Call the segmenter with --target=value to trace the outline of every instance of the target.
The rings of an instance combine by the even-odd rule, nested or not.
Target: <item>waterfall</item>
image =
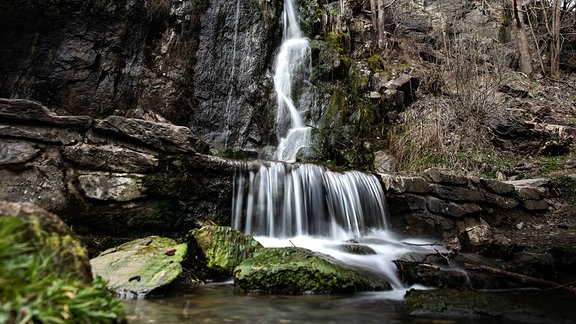
[[[281,161],[294,162],[300,148],[310,146],[310,127],[307,128],[301,115],[308,107],[297,108],[294,100],[292,87],[308,79],[311,71],[311,54],[308,39],[303,36],[299,26],[297,10],[294,0],[285,0],[283,15],[283,25],[284,29],[282,43],[276,62],[274,80],[275,89],[277,96],[277,113],[276,117],[277,133],[280,138],[277,150],[277,159]]]
[[[299,149],[310,145],[310,127],[306,126],[302,116],[308,107],[297,108],[292,93],[302,90],[292,86],[300,86],[310,75],[310,48],[299,27],[296,8],[294,0],[285,0],[283,13],[284,35],[276,63],[274,81],[278,99],[277,114],[277,132],[281,138],[277,150],[277,159],[283,162],[269,161],[239,162],[234,183],[232,224],[234,228],[255,237],[265,246],[298,246],[328,254],[345,262],[366,268],[386,275],[393,287],[399,291],[404,288],[396,273],[396,267],[391,261],[410,251],[408,246],[399,242],[387,228],[385,196],[380,181],[376,176],[356,171],[335,172],[313,164],[294,164]],[[363,244],[375,250],[376,255],[355,255],[342,251],[341,244]],[[402,298],[403,292],[394,297]]]
[[[343,240],[362,237],[373,229],[386,229],[384,193],[378,179],[374,176],[355,171],[351,171],[340,173],[327,170],[320,166],[309,164],[291,164],[276,162],[253,162],[238,171],[235,184],[235,195],[233,209],[233,224],[236,229],[253,235],[283,238],[306,235],[335,240]]]

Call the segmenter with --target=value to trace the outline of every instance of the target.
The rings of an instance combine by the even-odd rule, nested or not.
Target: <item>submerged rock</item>
[[[219,226],[205,226],[199,229],[195,229],[190,231],[187,237],[190,244],[192,254],[196,257],[196,261],[190,261],[196,263],[195,267],[206,268],[209,277],[223,277],[230,278],[235,267],[247,258],[251,257],[254,252],[262,248],[262,245],[252,237],[244,234],[229,227]],[[196,253],[192,253],[192,249],[197,249]],[[204,269],[196,269],[202,271]]]
[[[572,301],[564,295],[551,292],[525,291],[518,292],[490,293],[467,289],[461,290],[447,289],[445,290],[409,290],[406,295],[406,310],[410,315],[431,317],[444,319],[446,318],[487,319],[492,317],[500,319],[504,322],[513,321],[528,323],[573,323],[576,313],[570,306]]]
[[[256,252],[253,257],[242,262],[234,271],[234,279],[241,289],[250,292],[263,292],[275,294],[295,295],[306,294],[330,294],[353,293],[363,291],[370,291],[387,290],[391,288],[389,283],[385,280],[345,265],[328,256],[301,248],[266,248]]]
[[[0,201],[0,217],[21,219],[26,221],[25,235],[23,234],[28,241],[33,241],[38,242],[38,246],[42,247],[45,251],[37,251],[37,253],[43,252],[47,255],[51,256],[50,261],[56,272],[70,274],[87,282],[92,282],[92,276],[87,252],[75,235],[63,221],[55,215],[44,210],[30,203],[16,203]]]
[[[94,274],[103,277],[108,283],[108,287],[122,297],[129,298],[142,298],[159,288],[164,287],[172,282],[181,275],[183,269],[181,263],[187,253],[187,244],[177,244],[173,239],[152,236],[135,240],[105,251],[90,261]]]

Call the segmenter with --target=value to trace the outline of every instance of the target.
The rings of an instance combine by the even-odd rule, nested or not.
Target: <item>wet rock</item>
[[[23,141],[9,141],[5,140],[5,141],[0,142],[0,165],[6,165],[22,163],[28,162],[36,157],[40,151],[39,149],[35,147],[32,143]]]
[[[59,116],[40,104],[33,101],[21,99],[10,99],[0,98],[0,117],[4,120],[10,120],[20,122],[37,124],[38,123],[67,128],[88,129],[92,123],[92,118],[85,116]]]
[[[79,185],[85,196],[90,198],[105,201],[116,201],[121,202],[133,200],[139,198],[145,197],[144,191],[145,189],[142,184],[143,175],[133,174],[118,174],[98,172],[87,174],[83,174],[78,177]]]
[[[479,205],[472,203],[463,203],[459,204],[451,202],[447,202],[433,197],[430,197],[427,203],[427,206],[430,211],[434,213],[447,215],[449,216],[458,218],[466,215],[475,214],[483,210]]]
[[[103,145],[99,146],[86,144],[81,144],[77,145],[64,147],[63,156],[79,166],[85,167],[96,170],[123,172],[132,172],[139,173],[152,171],[158,167],[158,159],[155,155],[138,152],[124,147],[109,145]]]
[[[361,255],[375,255],[377,254],[375,250],[368,246],[360,244],[355,244],[349,243],[351,244],[343,244],[335,246],[335,249],[340,250],[340,251],[352,254]]]
[[[461,290],[450,289],[442,290],[416,290],[412,289],[406,293],[406,311],[411,315],[446,319],[451,318],[469,320],[487,320],[492,321],[497,319],[506,321],[530,323],[572,323],[575,316],[574,311],[566,309],[568,303],[565,296],[551,293],[532,292],[512,293],[490,293],[467,289]]]
[[[62,274],[66,274],[75,276],[87,282],[92,282],[92,274],[87,252],[81,243],[67,225],[55,215],[44,210],[30,203],[16,203],[0,201],[0,217],[22,219],[26,221],[26,225],[25,234],[28,239],[40,242],[38,245],[45,249],[45,255],[51,255],[50,262],[56,271]]]
[[[487,256],[506,257],[512,252],[515,246],[509,239],[500,234],[494,233],[488,225],[475,225],[467,228],[459,233],[452,241],[447,244],[447,248],[451,249],[458,252],[472,253],[479,253]]]
[[[234,268],[243,261],[253,255],[253,253],[262,248],[262,245],[253,238],[231,228],[222,226],[205,226],[201,228],[192,230],[188,233],[187,238],[189,242],[191,254],[197,258],[192,262],[196,263],[201,262],[199,266],[204,267],[209,271],[208,276],[214,278],[228,278],[232,276]]]
[[[545,253],[538,253],[520,252],[514,254],[511,259],[506,262],[506,269],[511,272],[518,273],[532,277],[548,279],[554,279],[555,271],[554,258],[551,254]]]
[[[107,286],[123,298],[143,298],[160,288],[165,287],[176,280],[183,271],[181,263],[187,254],[187,247],[186,243],[178,244],[173,239],[152,236],[135,240],[105,251],[97,257],[90,260],[94,275],[100,276],[107,282]]]
[[[251,292],[265,292],[275,294],[295,295],[306,294],[332,294],[351,293],[364,291],[387,290],[391,288],[388,282],[344,265],[330,257],[301,248],[265,248],[256,252],[253,257],[242,262],[234,271],[234,279],[241,289]]]
[[[44,143],[66,145],[70,145],[81,141],[83,136],[77,131],[72,129],[44,126],[36,126],[20,125],[16,126],[12,125],[4,125],[0,124],[0,136],[9,138],[28,139],[39,141]]]
[[[469,282],[469,278],[466,272],[458,268],[454,268],[447,266],[440,266],[425,262],[416,262],[399,259],[393,261],[398,269],[399,274],[402,281],[403,282],[410,285],[419,284],[429,287],[446,288],[457,288],[470,286]]]
[[[195,153],[194,145],[198,140],[187,127],[177,126],[169,124],[152,122],[141,120],[124,118],[116,116],[110,116],[103,120],[98,120],[94,127],[95,130],[108,134],[113,134],[121,138],[125,138],[136,141],[144,145],[149,146],[164,152],[177,153]]]

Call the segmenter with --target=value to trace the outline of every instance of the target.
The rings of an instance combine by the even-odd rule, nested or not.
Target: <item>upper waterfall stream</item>
[[[299,25],[296,5],[293,0],[286,0],[282,17],[284,28],[282,42],[276,61],[274,80],[275,89],[277,96],[277,103],[276,132],[281,137],[277,149],[277,159],[281,161],[294,162],[300,149],[310,145],[310,127],[306,127],[302,114],[308,107],[297,107],[293,95],[293,86],[298,84],[310,77],[311,69],[311,54],[308,39],[302,35]]]

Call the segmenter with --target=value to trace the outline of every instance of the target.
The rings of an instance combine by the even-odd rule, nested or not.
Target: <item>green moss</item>
[[[308,293],[321,294],[348,293],[363,291],[385,290],[390,289],[389,283],[377,280],[365,273],[347,268],[327,257],[302,248],[266,248],[256,252],[253,257],[242,262],[234,271],[235,281],[243,289],[247,291],[264,291],[275,294],[295,295]]]
[[[40,231],[40,240],[29,240],[30,231],[30,224],[25,220],[2,216],[0,220],[0,292],[0,322],[19,323],[37,322],[42,323],[117,323],[125,321],[125,313],[120,302],[113,298],[101,278],[97,278],[90,284],[76,276],[74,271],[69,272],[60,267],[54,269],[54,258],[59,251],[51,250],[57,241],[46,232]]]
[[[262,245],[253,238],[231,228],[223,226],[204,226],[203,228],[191,230],[187,236],[191,246],[197,246],[199,250],[195,254],[201,253],[204,257],[206,263],[205,267],[217,276],[230,277],[235,266],[252,255],[256,251],[262,248]]]
[[[187,254],[187,247],[185,243],[179,244],[169,238],[153,236],[128,242],[119,246],[105,251],[97,257],[90,261],[95,275],[101,275],[108,283],[108,287],[115,290],[118,294],[132,296],[129,294],[145,295],[157,288],[163,287],[172,282],[181,275],[182,271],[181,263]]]
[[[384,60],[378,55],[373,55],[366,60],[371,71],[377,73],[385,73],[385,66],[386,64]]]

